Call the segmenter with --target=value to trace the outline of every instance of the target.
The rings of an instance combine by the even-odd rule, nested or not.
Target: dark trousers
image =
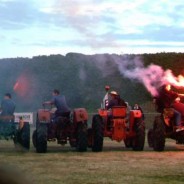
[[[56,110],[55,114],[55,118],[60,116],[68,118],[70,117],[70,111],[68,112],[61,112],[57,110]]]

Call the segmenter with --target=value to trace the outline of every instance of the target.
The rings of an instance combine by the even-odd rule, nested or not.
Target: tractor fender
[[[73,110],[73,120],[75,123],[80,122],[86,122],[88,119],[88,114],[86,109],[84,108],[77,108]]]
[[[51,119],[51,112],[47,109],[39,109],[37,114],[38,116],[38,121],[41,123],[49,123]]]
[[[142,114],[140,110],[130,110],[130,117],[137,118],[141,118],[142,116]]]
[[[131,131],[133,128],[135,119],[138,119],[142,117],[142,114],[140,110],[130,110],[129,119],[130,127]]]

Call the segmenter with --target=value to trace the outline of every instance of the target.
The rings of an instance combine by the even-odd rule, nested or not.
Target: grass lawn
[[[16,174],[17,179],[21,174],[23,182],[26,184],[24,180],[25,176],[32,184],[57,184],[61,183],[71,184],[75,183],[76,184],[130,184],[179,184],[184,182],[184,146],[180,145],[176,145],[174,141],[167,140],[166,145],[166,150],[163,152],[155,152],[150,149],[146,143],[144,152],[136,152],[129,149],[125,148],[123,143],[119,143],[113,142],[108,139],[105,139],[104,146],[104,151],[99,153],[94,153],[90,151],[83,153],[79,153],[69,147],[68,145],[63,147],[54,143],[49,143],[48,149],[48,153],[44,154],[37,154],[31,144],[31,150],[28,152],[15,151],[12,141],[0,141],[0,154],[1,168],[6,168],[6,170],[16,170]],[[12,171],[10,172],[9,177],[13,177]]]

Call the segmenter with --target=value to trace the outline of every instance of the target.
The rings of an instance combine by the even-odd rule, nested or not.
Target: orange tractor
[[[128,112],[127,114],[127,107],[123,106],[117,106],[111,107],[113,108],[109,110],[107,109],[108,99],[108,92],[109,88],[106,88],[107,93],[105,95],[101,109],[98,110],[98,114],[94,115],[92,119],[92,124],[91,128],[88,129],[88,146],[92,148],[92,151],[98,152],[103,150],[103,145],[104,137],[108,137],[113,140],[115,140],[119,142],[124,141],[125,145],[127,148],[131,148],[136,151],[141,151],[144,149],[145,135],[145,125],[143,120],[141,111],[139,110],[130,110],[129,114]]]
[[[56,118],[54,118],[54,113],[51,109],[47,109],[43,108],[45,109],[39,109],[37,113],[36,128],[33,133],[32,139],[34,147],[35,147],[37,152],[39,153],[43,153],[47,152],[47,142],[50,141],[57,141],[57,143],[63,145],[67,143],[68,140],[69,142],[71,147],[75,147],[77,151],[87,151],[87,125],[88,115],[86,109],[82,108],[78,108],[74,109],[70,116],[71,117],[64,117],[60,116]]]
[[[184,117],[182,116],[181,124],[183,125],[181,130],[179,131],[176,130],[176,124],[174,114],[174,109],[172,108],[164,108],[164,112],[157,116],[156,116],[151,129],[150,128],[147,135],[149,147],[153,148],[154,151],[164,151],[165,146],[165,142],[166,138],[170,138],[177,141],[175,142],[178,144],[184,144]]]

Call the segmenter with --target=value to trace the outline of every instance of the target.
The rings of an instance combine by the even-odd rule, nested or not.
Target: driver
[[[6,93],[4,96],[4,98],[1,103],[1,107],[0,111],[1,109],[0,120],[1,118],[3,119],[7,122],[12,122],[14,118],[15,104],[15,102],[13,101],[10,93]]]
[[[107,109],[110,109],[114,106],[118,106],[119,102],[118,104],[118,100],[117,96],[118,98],[118,93],[116,91],[112,91],[111,90],[110,95],[111,98],[107,107]]]
[[[127,107],[127,104],[125,102],[116,91],[111,91],[110,94],[111,98],[107,107],[107,109],[110,109],[115,106],[123,106]]]
[[[52,95],[53,96],[51,100],[49,101],[44,102],[43,105],[55,105],[56,109],[55,114],[55,118],[59,116],[65,117],[69,118],[70,114],[70,109],[67,104],[66,101],[65,96],[60,94],[60,91],[56,89],[54,89]]]
[[[159,95],[156,99],[156,100],[158,107],[157,111],[163,113],[164,108],[173,108],[174,112],[174,114],[176,125],[176,132],[183,130],[183,128],[181,124],[181,113],[173,107],[173,104],[176,98],[180,96],[184,96],[181,94],[179,94],[171,90],[171,85],[169,84],[165,85],[164,85],[161,90]]]

